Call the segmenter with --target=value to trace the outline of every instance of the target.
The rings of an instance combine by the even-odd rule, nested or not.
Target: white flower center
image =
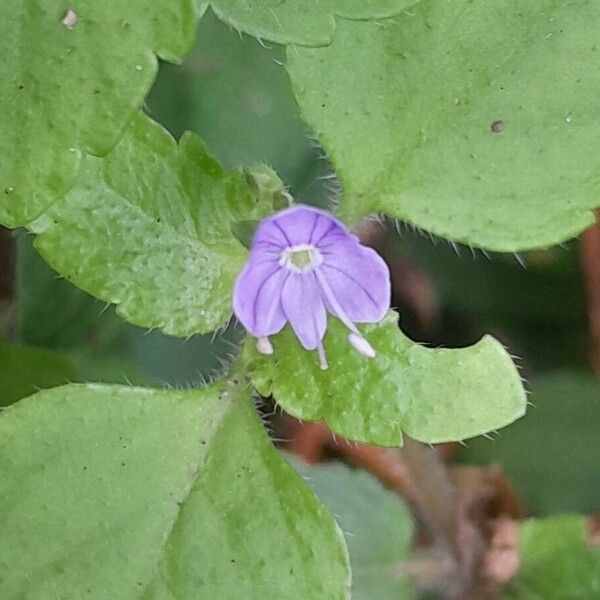
[[[279,264],[296,273],[306,273],[311,271],[317,267],[323,262],[323,258],[319,250],[313,246],[308,244],[300,244],[286,248],[282,253]]]

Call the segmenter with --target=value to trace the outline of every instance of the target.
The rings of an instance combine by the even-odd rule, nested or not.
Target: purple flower
[[[264,220],[257,228],[251,250],[250,259],[236,281],[233,297],[233,310],[248,332],[257,338],[257,348],[261,353],[271,354],[273,349],[268,336],[278,333],[288,321],[302,346],[309,350],[318,349],[321,368],[328,368],[322,341],[326,330],[328,311],[340,320],[350,330],[349,343],[365,356],[374,357],[375,352],[353,323],[377,322],[383,318],[390,306],[390,281],[388,268],[376,252],[361,245],[356,237],[340,222],[327,212],[303,205],[296,205]]]

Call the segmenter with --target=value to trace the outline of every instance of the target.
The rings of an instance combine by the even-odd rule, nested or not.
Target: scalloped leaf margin
[[[101,0],[78,0],[69,4],[62,2],[49,4],[41,0],[17,0],[0,4],[0,50],[3,57],[0,70],[0,222],[9,227],[23,225],[39,215],[53,202],[64,195],[73,185],[83,154],[106,155],[117,142],[134,110],[141,104],[155,78],[158,67],[156,55],[163,59],[178,62],[193,44],[196,26],[207,6],[192,0]]]
[[[340,20],[331,46],[320,48],[288,47],[287,66],[302,114],[329,156],[342,183],[341,216],[355,223],[367,213],[382,212],[449,239],[492,250],[511,252],[553,245],[576,235],[595,221],[592,209],[599,204],[600,133],[595,105],[600,93],[600,51],[596,40],[600,3],[583,0],[567,3],[550,0],[524,4],[509,0],[454,1],[425,0],[391,20],[375,22]]]
[[[104,158],[86,157],[76,184],[65,197],[29,226],[36,235],[35,247],[50,265],[69,281],[103,301],[115,303],[118,315],[135,325],[160,329],[168,334],[181,337],[210,332],[227,322],[231,314],[231,291],[234,280],[246,260],[247,250],[234,236],[232,227],[235,222],[262,219],[271,209],[267,200],[258,200],[242,171],[227,172],[208,153],[201,139],[193,133],[186,132],[178,143],[158,124],[139,112],[114,151]]]
[[[396,313],[390,312],[382,322],[363,327],[362,331],[377,352],[376,358],[368,359],[354,351],[347,342],[347,332],[342,324],[331,317],[324,343],[330,366],[328,370],[321,370],[316,356],[302,349],[289,327],[273,338],[274,354],[270,356],[259,355],[249,337],[244,357],[256,389],[263,395],[273,394],[277,402],[290,414],[307,421],[324,421],[334,432],[352,440],[386,446],[402,445],[402,431],[418,441],[433,443],[462,440],[506,426],[525,414],[526,397],[521,378],[515,365],[503,346],[491,336],[486,336],[473,346],[459,349],[430,349],[413,342],[398,329]]]

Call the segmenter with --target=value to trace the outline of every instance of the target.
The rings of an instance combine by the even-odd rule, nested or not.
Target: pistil
[[[313,246],[308,244],[300,244],[286,248],[282,253],[279,264],[291,271],[298,273],[306,273],[312,271],[322,263],[323,259],[319,250]]]

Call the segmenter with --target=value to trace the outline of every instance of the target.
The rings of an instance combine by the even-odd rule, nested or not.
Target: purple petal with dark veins
[[[353,240],[347,239],[322,250],[323,262],[319,268],[324,276],[332,292],[350,320],[354,322],[377,322],[383,318],[389,309],[391,292],[389,270],[382,258],[373,250],[360,245]],[[325,299],[327,309],[335,315],[335,312]]]
[[[277,214],[272,220],[273,225],[279,228],[285,238],[288,242],[288,246],[292,246],[304,244],[308,244],[317,231],[330,226],[331,216],[324,212],[314,208],[302,205],[296,205]]]
[[[330,251],[340,244],[346,244],[349,246],[359,246],[360,243],[357,237],[346,230],[341,230],[334,226],[315,244],[319,249],[323,253]]]
[[[252,259],[246,266],[236,281],[233,296],[233,309],[238,319],[251,334],[257,337],[268,336],[279,332],[284,326],[287,320],[281,305],[281,293],[286,280],[290,274],[287,270],[279,266],[278,262],[271,260],[262,260],[258,257]]]
[[[253,240],[249,262],[236,281],[233,300],[234,312],[249,332],[256,337],[265,337],[279,332],[288,321],[303,347],[311,351],[318,347],[324,336],[326,328],[327,310],[342,320],[354,335],[368,345],[354,326],[353,322],[377,322],[385,316],[390,304],[390,282],[388,269],[384,262],[373,250],[363,247],[355,236],[340,222],[327,212],[304,205],[296,205],[264,220],[258,227]],[[286,250],[293,246],[315,247],[321,256],[310,254],[312,263],[297,265]],[[304,261],[306,256],[297,255]],[[297,273],[300,266],[305,270]]]
[[[301,274],[291,273],[283,288],[281,299],[283,310],[290,324],[303,347],[308,350],[316,349],[324,336],[326,328],[326,313],[321,294],[321,290],[314,273]]]
[[[274,223],[274,216],[261,222],[258,226],[254,234],[251,251],[254,255],[255,251],[268,250],[280,252],[290,245],[282,229]]]
[[[329,233],[333,230],[340,229],[340,224],[332,218],[329,214],[319,210],[316,214],[315,225],[312,231],[308,243],[317,246],[320,240],[321,240]]]

